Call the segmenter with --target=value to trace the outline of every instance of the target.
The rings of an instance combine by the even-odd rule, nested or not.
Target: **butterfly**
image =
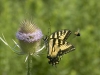
[[[55,65],[58,64],[61,59],[62,56],[67,53],[71,51],[75,50],[75,47],[71,44],[68,42],[66,42],[66,41],[70,35],[71,33],[71,31],[66,29],[62,29],[64,30],[57,31],[53,33],[44,39],[44,40],[46,43],[47,51],[48,49],[47,58],[49,59],[48,63],[49,61],[49,64]]]

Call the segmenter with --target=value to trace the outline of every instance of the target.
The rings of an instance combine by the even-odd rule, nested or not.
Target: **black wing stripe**
[[[53,39],[52,49],[52,51],[55,44],[56,40],[57,39]]]
[[[60,39],[58,39],[58,47],[60,47],[61,43],[62,43]]]
[[[64,34],[66,34],[66,32],[68,31],[64,30]]]
[[[62,31],[60,31],[60,35],[62,35]]]
[[[70,29],[69,31],[66,32],[65,34],[66,34],[64,38],[64,40],[67,40],[71,33]]]
[[[58,31],[57,34],[57,38],[60,36]]]
[[[55,35],[55,34],[50,35],[52,36],[53,39]]]

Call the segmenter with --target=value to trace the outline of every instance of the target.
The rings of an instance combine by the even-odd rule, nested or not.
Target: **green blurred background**
[[[72,31],[72,35],[69,37],[68,41],[75,46],[76,50],[65,55],[63,57],[59,64],[58,63],[57,68],[54,67],[48,64],[48,60],[46,57],[46,50],[44,50],[43,54],[40,55],[40,57],[36,57],[31,60],[33,60],[32,69],[32,75],[100,75],[100,0],[0,0],[0,37],[2,37],[1,33],[2,34],[3,33],[5,37],[9,44],[10,44],[13,48],[14,44],[12,41],[12,39],[17,40],[15,36],[16,32],[17,31],[20,24],[24,19],[31,19],[34,23],[40,27],[43,32],[44,36],[45,35],[48,33],[48,28],[51,24],[51,30],[52,32],[63,29],[69,29]],[[25,60],[26,55],[18,55],[16,54],[10,49],[1,41],[0,42],[0,75],[27,75],[27,63],[24,62]],[[81,35],[80,37],[76,37],[74,36],[74,32],[78,30],[79,28]]]

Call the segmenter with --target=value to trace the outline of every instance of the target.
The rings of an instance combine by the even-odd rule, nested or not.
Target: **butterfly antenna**
[[[48,37],[51,33],[51,25],[49,20],[49,25],[50,27],[48,29],[48,33],[46,34],[49,34],[45,36],[44,40],[46,41],[48,38]]]
[[[49,25],[48,32],[49,36],[51,33],[51,25],[49,20]]]

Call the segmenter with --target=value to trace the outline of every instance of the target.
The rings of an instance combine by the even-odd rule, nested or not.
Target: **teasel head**
[[[43,36],[42,31],[34,24],[30,21],[26,20],[24,20],[21,24],[19,29],[18,30],[16,34],[17,39],[19,40],[19,45],[22,52],[26,54],[33,54],[40,51],[41,47],[40,49],[41,41],[41,40]]]

